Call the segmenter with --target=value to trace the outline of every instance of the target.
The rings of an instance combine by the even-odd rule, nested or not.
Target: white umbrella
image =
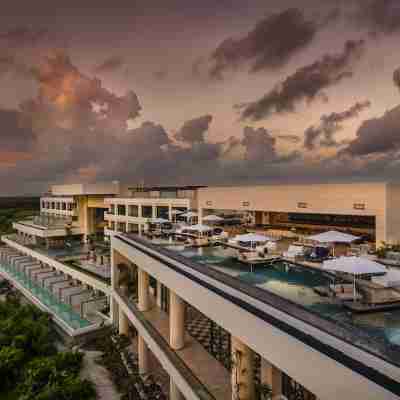
[[[354,278],[353,283],[353,298],[355,299],[356,295],[356,291],[355,286],[356,276],[364,274],[372,274],[383,273],[387,272],[384,266],[374,261],[361,257],[356,257],[354,256],[348,257],[343,256],[336,259],[329,260],[323,261],[323,269],[331,271],[349,273],[347,274],[352,274]]]
[[[188,212],[181,214],[180,216],[188,218],[197,217],[198,215],[198,213],[192,211],[188,211]]]
[[[203,218],[203,221],[210,222],[220,222],[224,220],[223,218],[216,215],[210,214],[212,215],[208,215]]]
[[[358,237],[350,234],[343,233],[338,231],[331,230],[320,234],[309,236],[306,238],[309,240],[316,241],[322,243],[350,243],[361,238]]]
[[[169,220],[162,218],[153,218],[149,220],[150,223],[155,224],[161,224],[170,222]]]
[[[248,233],[246,234],[236,235],[234,239],[236,240],[234,241],[247,242],[264,242],[272,240],[272,238],[267,236],[262,235],[253,233]]]
[[[196,224],[198,225],[194,225],[184,228],[187,230],[192,231],[205,232],[213,230],[214,229],[209,226],[200,224]]]
[[[179,215],[185,213],[184,211],[178,210],[172,210],[171,213],[173,215]]]

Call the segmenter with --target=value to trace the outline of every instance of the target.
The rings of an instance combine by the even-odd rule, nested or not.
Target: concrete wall
[[[116,195],[120,193],[120,186],[119,182],[113,182],[109,183],[82,184],[60,185],[55,185],[51,187],[51,191],[53,195],[65,195],[69,196],[80,195]]]

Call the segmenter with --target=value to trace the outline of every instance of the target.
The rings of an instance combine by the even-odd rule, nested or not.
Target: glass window
[[[118,215],[126,215],[126,206],[124,205],[118,205],[117,207],[118,211]]]
[[[129,205],[128,208],[128,215],[134,217],[138,217],[138,206],[136,205]]]
[[[109,226],[110,230],[115,230],[115,222],[114,221],[110,221],[110,222]]]
[[[152,218],[152,206],[142,206],[142,217],[145,218]]]
[[[139,230],[139,226],[138,224],[128,223],[128,232],[133,233],[137,233]]]
[[[115,212],[115,205],[113,204],[112,203],[109,207],[109,212],[110,214],[114,214]]]

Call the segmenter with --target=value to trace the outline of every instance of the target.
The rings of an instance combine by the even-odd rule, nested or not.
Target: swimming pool
[[[254,272],[250,272],[250,267],[236,260],[235,256],[236,251],[230,248],[210,247],[196,249],[162,243],[162,246],[174,251],[192,260],[238,279],[248,284],[270,292],[291,301],[320,316],[333,322],[339,327],[359,333],[360,341],[354,344],[361,346],[367,344],[368,350],[371,351],[371,347],[376,349],[379,354],[383,352],[400,364],[400,310],[365,314],[355,314],[347,310],[333,298],[323,297],[317,294],[313,289],[318,286],[326,286],[332,282],[331,278],[324,272],[304,267],[291,263],[279,261],[271,265],[258,265],[254,267]]]
[[[49,308],[55,315],[61,319],[70,327],[75,330],[77,329],[86,327],[91,325],[91,323],[85,319],[81,318],[80,316],[70,305],[60,302],[54,294],[46,288],[42,287],[28,276],[25,272],[19,270],[14,266],[12,264],[1,261],[0,266],[0,271],[2,270],[12,277],[21,285],[43,304]]]

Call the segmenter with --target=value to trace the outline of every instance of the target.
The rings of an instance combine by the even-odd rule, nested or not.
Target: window
[[[305,202],[298,202],[297,204],[297,208],[308,208],[308,204]]]
[[[242,206],[245,207],[250,206],[250,202],[248,201],[244,201],[243,203],[242,201]]]
[[[118,225],[118,232],[126,232],[126,224],[123,222],[118,222],[117,227]]]
[[[213,205],[212,204],[212,201],[206,201],[206,205],[209,206]]]
[[[112,203],[109,207],[109,213],[111,214],[115,214],[115,205],[113,204]]]
[[[72,211],[73,209],[73,203],[68,203],[67,206],[68,211]]]
[[[138,224],[128,223],[128,232],[131,233],[135,233],[139,232],[139,226]]]
[[[42,200],[41,207],[43,208],[47,208],[45,207],[46,205],[44,201],[43,202]]]
[[[145,218],[152,218],[152,206],[142,206],[142,217]]]
[[[157,207],[156,208],[157,213],[156,211],[157,218],[169,219],[169,207],[165,206],[159,206]]]
[[[115,222],[114,221],[110,221],[109,228],[111,230],[115,230]]]
[[[118,213],[118,215],[126,215],[126,206],[124,205],[118,205],[117,207]]]
[[[128,215],[134,217],[138,217],[139,213],[138,215],[138,206],[136,205],[129,205],[128,208]]]
[[[63,202],[62,205],[62,210],[66,210],[66,203]]]
[[[358,210],[365,210],[366,206],[365,207],[365,203],[354,203],[353,205],[353,209]]]
[[[51,202],[51,209],[55,209],[55,202]]]

